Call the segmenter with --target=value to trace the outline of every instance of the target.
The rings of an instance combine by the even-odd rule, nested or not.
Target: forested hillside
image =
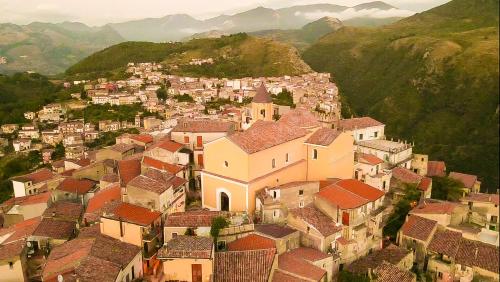
[[[414,141],[416,145],[415,151],[429,154],[431,159],[446,160],[448,171],[455,170],[476,174],[483,180],[483,187],[495,192],[499,185],[499,126],[498,119],[499,79],[498,54],[499,50],[498,23],[499,0],[454,0],[441,6],[381,28],[359,28],[345,27],[323,38],[303,53],[304,60],[315,70],[331,72],[334,81],[338,83],[347,106],[344,110],[344,115],[370,115],[385,122],[390,135]]]

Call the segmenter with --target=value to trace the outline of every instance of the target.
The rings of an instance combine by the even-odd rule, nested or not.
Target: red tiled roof
[[[170,140],[166,140],[161,142],[158,144],[158,147],[166,150],[171,152],[175,152],[183,148],[183,145],[179,143]]]
[[[22,252],[25,247],[26,243],[24,240],[20,240],[6,244],[1,244],[0,247],[0,261],[5,260],[9,260],[13,258],[18,256],[20,257]]]
[[[278,256],[278,268],[283,271],[287,272],[306,279],[311,279],[314,281],[321,281],[326,274],[326,270],[316,266],[300,257],[299,255],[286,252]]]
[[[396,178],[404,183],[412,183],[416,184],[420,182],[423,178],[423,176],[417,174],[405,168],[399,167],[395,167],[392,171],[392,177]]]
[[[286,226],[283,226],[275,224],[257,224],[259,225],[255,225],[255,231],[263,234],[270,237],[275,238],[282,238],[293,233],[297,232],[298,231],[294,229]]]
[[[117,201],[121,200],[121,189],[119,185],[118,184],[114,184],[107,188],[96,193],[88,202],[86,213],[91,213],[101,208],[107,203],[113,201]]]
[[[185,169],[181,166],[160,161],[144,155],[143,160],[143,164],[147,166],[166,171],[172,174],[176,174]]]
[[[273,103],[272,98],[270,94],[267,90],[264,83],[261,83],[261,84],[257,90],[256,91],[256,95],[253,97],[252,102],[255,103]]]
[[[376,165],[384,162],[383,161],[383,160],[374,155],[370,154],[361,153],[357,153],[358,161],[358,162],[372,165]]]
[[[360,118],[343,119],[339,121],[339,128],[345,130],[361,129],[371,127],[377,126],[384,125],[384,124],[370,117],[358,117]]]
[[[238,239],[229,243],[228,243],[227,247],[228,251],[240,251],[253,250],[266,249],[275,248],[275,244],[274,240],[255,234],[251,234],[244,237]]]
[[[377,278],[376,281],[379,282],[411,282],[415,281],[415,274],[409,270],[403,269],[393,264],[383,261],[378,267],[373,270]]]
[[[214,281],[227,282],[244,281],[248,281],[249,279],[254,282],[267,282],[272,269],[275,253],[275,249],[267,249],[263,250],[238,251],[220,252],[215,252],[214,269]]]
[[[161,216],[161,213],[157,211],[152,211],[149,209],[127,203],[122,203],[116,207],[111,216],[115,219],[122,219],[128,222],[144,226],[148,226]]]
[[[316,249],[305,247],[301,247],[288,251],[292,254],[302,258],[308,261],[313,262],[324,259],[329,257],[331,256],[327,254]]]
[[[32,181],[32,184],[36,184],[42,182],[47,181],[53,178],[57,175],[48,169],[44,168],[39,170],[38,170],[29,174],[24,175],[11,178],[12,180],[17,181],[23,182]]]
[[[435,253],[443,254],[450,257],[454,258],[457,252],[463,235],[459,232],[448,230],[438,231],[437,230],[428,247],[428,251],[437,252]]]
[[[198,236],[193,236],[179,235],[172,239],[167,242],[163,248],[159,250],[158,257],[163,258],[185,258],[206,259],[210,259],[212,256],[213,243],[213,239],[208,237]]]
[[[321,125],[317,118],[308,110],[304,108],[297,108],[287,112],[283,114],[279,120],[279,122],[283,122],[295,126],[305,128],[319,127]]]
[[[462,199],[463,201],[472,202],[490,202],[496,205],[499,205],[499,195],[497,194],[477,193],[471,193]]]
[[[19,197],[14,197],[9,199],[1,204],[0,205],[0,206],[19,205],[21,206],[45,203],[49,202],[51,196],[49,192],[46,192],[38,194]]]
[[[274,272],[272,282],[308,282],[311,281],[307,279],[303,279],[284,272],[278,269],[277,268]]]
[[[414,215],[409,215],[407,220],[401,228],[403,234],[406,236],[423,241],[427,241],[430,237],[437,226],[437,221],[432,220]]]
[[[477,180],[477,176],[473,175],[456,172],[451,172],[449,175],[450,178],[460,181],[462,184],[463,182],[464,187],[468,188],[472,188]]]
[[[43,214],[44,217],[54,218],[77,222],[80,218],[83,210],[83,205],[79,203],[64,201],[59,201],[54,203],[48,208],[47,208]]]
[[[199,211],[193,211],[179,212],[171,214],[167,217],[165,224],[166,227],[207,227],[211,226],[212,221],[214,217],[220,216],[225,214],[219,211],[209,211],[201,210]]]
[[[208,132],[231,132],[234,128],[234,124],[231,122],[227,122],[215,120],[180,120],[176,126],[172,130],[172,132],[197,132],[201,133]]]
[[[1,244],[7,244],[7,243],[16,241],[21,239],[25,239],[29,236],[31,236],[38,226],[41,221],[41,217],[37,217],[30,219],[26,220],[13,225],[7,228],[0,228],[0,236],[4,236],[9,235]]]
[[[447,202],[436,202],[424,201],[424,202],[420,204],[412,210],[411,209],[410,213],[415,214],[447,214],[451,215],[453,211],[457,205],[457,203]]]
[[[436,176],[442,177],[446,176],[446,167],[445,162],[441,161],[428,161],[427,170],[427,176],[431,177]]]
[[[147,134],[140,134],[138,135],[131,135],[130,138],[131,139],[135,140],[139,142],[146,143],[144,144],[152,143],[153,141],[153,137],[151,135]]]
[[[322,198],[332,204],[339,207],[341,209],[352,209],[357,208],[366,204],[370,202],[362,197],[340,187],[335,185],[330,185],[320,190],[316,195]]]
[[[455,258],[455,263],[472,267],[476,267],[490,271],[499,274],[499,248],[493,245],[488,244],[463,238],[462,239]]]
[[[306,135],[306,130],[298,127],[291,126],[285,123],[274,122],[270,121],[263,121],[259,120],[253,124],[250,128],[245,131],[234,134],[229,137],[228,138],[243,150],[249,154],[255,153],[298,138],[302,137]]]
[[[428,177],[424,177],[420,182],[417,187],[418,189],[422,191],[426,191],[430,188],[432,183],[432,179]]]
[[[323,146],[328,146],[343,132],[328,128],[323,128],[316,130],[305,142],[305,143]]]
[[[335,183],[334,185],[338,186],[361,197],[370,201],[375,201],[381,198],[385,194],[383,191],[373,187],[358,180],[354,179],[344,179],[346,180],[341,180]]]
[[[73,235],[76,228],[75,222],[66,221],[64,220],[60,220],[49,218],[44,218],[33,233],[34,236],[38,236],[45,237],[53,239],[61,239],[66,240],[70,239]]]
[[[336,233],[342,230],[342,226],[337,226],[335,222],[312,205],[309,205],[303,208],[297,208],[289,210],[292,215],[301,219],[316,229],[324,236],[328,236]]]
[[[130,181],[136,177],[141,174],[141,161],[137,159],[133,159],[131,160],[124,160],[118,161],[118,174],[120,177],[121,181],[121,185],[126,186]]]
[[[56,189],[59,190],[71,193],[74,193],[82,195],[88,192],[94,188],[96,184],[94,181],[85,179],[80,180],[72,178],[66,178],[58,185]]]

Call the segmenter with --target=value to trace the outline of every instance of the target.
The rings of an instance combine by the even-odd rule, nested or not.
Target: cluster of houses
[[[435,281],[499,281],[499,195],[482,193],[476,176],[454,172],[447,173],[445,162],[428,160],[428,155],[413,153],[413,144],[402,140],[390,140],[385,137],[385,124],[369,117],[342,119],[339,114],[338,93],[326,74],[309,74],[299,77],[267,78],[263,80],[251,79],[225,80],[169,77],[171,94],[192,96],[202,108],[208,100],[197,100],[204,95],[226,95],[230,100],[251,97],[251,103],[243,106],[223,107],[208,115],[199,108],[194,112],[178,112],[161,119],[139,119],[133,124],[141,133],[119,135],[111,146],[70,155],[58,160],[46,159],[48,167],[12,178],[13,197],[0,205],[0,281],[133,281],[140,278],[149,281],[336,281],[345,273],[362,276],[372,281],[417,281],[417,273],[425,273]],[[59,122],[56,129],[65,147],[78,146],[99,135],[92,125],[79,121]],[[389,241],[382,232],[397,204],[403,199],[410,185],[419,193],[395,240]],[[462,183],[463,195],[458,203],[431,199],[433,177],[446,175]],[[139,87],[162,76],[160,64],[130,64],[127,71],[137,77]],[[297,107],[280,111],[272,96],[284,89],[290,90]],[[44,131],[35,138],[35,128],[11,129],[27,139],[44,139]],[[98,126],[100,131],[115,130],[123,125],[104,120]],[[111,89],[108,82],[102,80],[86,92],[93,98],[91,90]]]

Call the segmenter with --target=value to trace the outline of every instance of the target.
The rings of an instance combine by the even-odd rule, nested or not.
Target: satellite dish
[[[64,280],[63,276],[60,274],[57,276],[57,281],[59,282],[63,282]]]

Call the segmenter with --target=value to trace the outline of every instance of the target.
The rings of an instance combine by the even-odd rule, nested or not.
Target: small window
[[[224,161],[224,166],[227,167],[229,166],[228,161]]]
[[[318,159],[318,153],[317,149],[313,149],[313,154],[312,158],[314,159]]]
[[[276,163],[275,159],[272,159],[272,168],[275,168],[276,167]]]
[[[310,229],[309,225],[308,227],[307,225],[307,233],[309,233]]]
[[[273,198],[276,199],[277,197],[277,192],[275,191],[273,191]]]
[[[176,238],[178,235],[178,233],[174,232],[172,234],[172,238]]]
[[[302,208],[304,207],[304,201],[300,201],[299,203],[299,207]]]
[[[273,217],[275,218],[279,216],[279,211],[277,210],[273,210]]]
[[[303,190],[299,190],[299,195],[303,195],[304,193],[304,191]]]
[[[421,161],[424,162],[424,158],[421,158]]]
[[[363,140],[363,134],[359,134],[359,140]]]
[[[226,241],[218,241],[217,244],[217,250],[221,251],[226,249]]]
[[[12,269],[13,269],[13,262],[9,262],[9,268]]]
[[[374,137],[377,138],[378,136],[378,131],[375,131],[374,133]]]
[[[386,187],[386,181],[383,181],[382,186],[383,189],[387,188]]]
[[[438,272],[438,278],[441,279],[443,278],[443,273],[442,272]]]
[[[288,163],[289,161],[289,154],[287,153],[286,152],[285,161],[286,162]]]

